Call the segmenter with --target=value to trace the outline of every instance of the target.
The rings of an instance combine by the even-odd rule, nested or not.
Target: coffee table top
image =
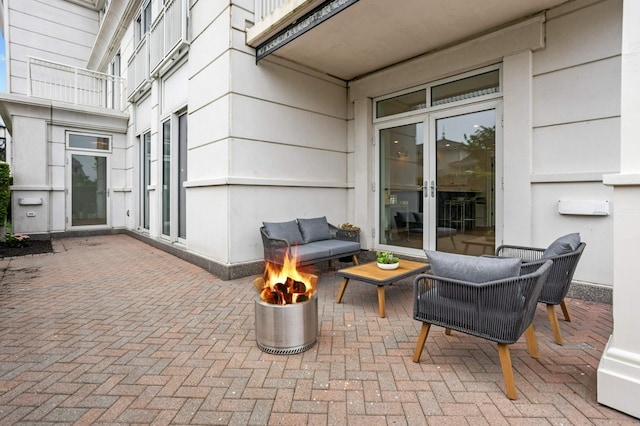
[[[337,271],[336,274],[345,278],[352,279],[372,284],[381,285],[386,285],[422,272],[425,272],[430,266],[426,263],[400,259],[398,268],[394,270],[385,270],[378,268],[377,263],[373,262],[350,267]]]

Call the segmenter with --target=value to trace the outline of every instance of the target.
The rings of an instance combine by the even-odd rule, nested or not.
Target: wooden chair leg
[[[528,352],[532,357],[538,359],[539,355],[537,339],[534,328],[532,323],[525,331],[525,336],[527,344]]]
[[[430,324],[426,323],[423,323],[418,339],[414,353],[413,362],[418,363],[422,353],[430,328]]]
[[[562,345],[563,343],[558,320],[554,307],[554,305],[547,304],[547,310],[548,316],[554,336],[554,339],[557,344]]]
[[[358,259],[356,255],[353,255],[352,258],[354,265],[359,265],[359,263]]]
[[[506,344],[498,343],[498,352],[502,369],[504,379],[505,387],[505,392],[508,398],[512,400],[517,399],[517,394],[510,355],[509,347]]]
[[[564,299],[563,299],[560,304],[564,317],[565,321],[570,322],[571,322],[571,318],[569,313],[567,305]]]

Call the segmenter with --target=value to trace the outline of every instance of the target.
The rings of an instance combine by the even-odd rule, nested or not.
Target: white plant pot
[[[398,262],[391,264],[387,264],[377,263],[377,265],[380,269],[387,270],[393,270],[398,268],[399,266],[399,262]]]

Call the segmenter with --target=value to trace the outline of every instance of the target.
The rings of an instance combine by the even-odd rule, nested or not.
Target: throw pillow
[[[331,237],[329,226],[326,217],[322,217],[307,219],[298,219],[299,228],[304,242],[306,243],[330,239]]]
[[[284,239],[291,245],[300,244],[304,241],[299,229],[297,223],[294,219],[293,221],[283,222],[263,222],[267,236],[277,239]]]
[[[482,283],[520,276],[521,262],[521,258],[509,258],[479,257],[425,250],[433,274],[440,277],[475,283]]]
[[[580,243],[580,237],[579,233],[572,233],[563,236],[557,239],[549,245],[549,247],[542,253],[542,259],[569,253],[576,250]]]

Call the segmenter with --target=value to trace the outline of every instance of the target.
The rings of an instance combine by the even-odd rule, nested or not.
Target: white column
[[[532,190],[531,186],[532,142],[532,82],[532,53],[529,49],[516,54],[505,57],[503,61],[503,101],[504,105],[503,148],[503,174],[504,178],[503,195],[503,210],[496,202],[496,224],[503,223],[503,233],[496,229],[496,246],[500,244],[500,237],[505,236],[505,240],[510,244],[532,246],[531,226],[521,226],[532,223]],[[497,126],[500,126],[500,117],[497,117]],[[517,215],[504,213],[518,211]],[[501,184],[496,182],[497,187]]]
[[[640,393],[640,336],[637,325],[640,321],[640,312],[638,305],[640,298],[640,288],[638,284],[637,255],[637,245],[640,240],[640,227],[637,222],[640,217],[640,127],[637,122],[640,112],[640,28],[637,24],[640,20],[640,3],[636,0],[624,0],[623,19],[621,73],[621,138],[620,143],[621,165],[619,174],[604,176],[604,184],[613,186],[613,212],[614,226],[613,231],[614,265],[613,316],[614,328],[599,364],[597,394],[598,402],[636,417],[640,417],[640,405],[637,400]]]
[[[352,162],[354,169],[353,173],[355,190],[354,199],[354,224],[361,227],[360,241],[362,248],[373,248],[371,233],[375,225],[374,217],[375,195],[372,191],[372,182],[378,179],[374,171],[374,151],[371,143],[373,136],[371,128],[372,106],[371,98],[362,98],[354,101],[354,158]]]

